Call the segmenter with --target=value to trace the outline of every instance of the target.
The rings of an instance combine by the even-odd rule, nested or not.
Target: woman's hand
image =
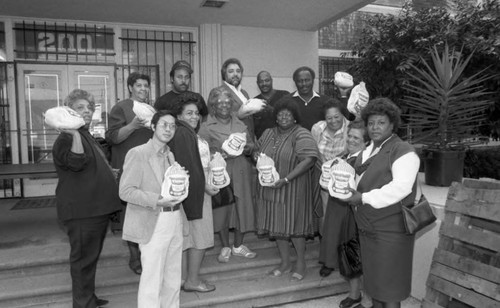
[[[279,179],[279,180],[275,182],[273,186],[269,186],[275,189],[277,189],[281,188],[286,185],[288,184],[288,180],[287,182],[283,177],[283,179]]]
[[[261,152],[256,151],[254,152],[253,152],[251,156],[253,161],[256,163],[259,157],[260,153]]]
[[[135,116],[132,120],[128,125],[129,125],[135,129],[143,128],[150,128],[145,124],[147,124],[147,120],[142,120]]]
[[[348,198],[343,200],[344,201],[354,206],[357,206],[362,205],[362,194],[356,190],[349,188],[349,190],[352,194],[352,196]]]
[[[205,191],[209,196],[213,196],[217,194],[219,191],[219,189],[211,185],[206,183],[205,186]]]

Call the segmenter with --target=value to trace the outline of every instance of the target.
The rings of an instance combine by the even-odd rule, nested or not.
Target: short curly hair
[[[352,129],[357,129],[362,131],[363,137],[365,143],[369,142],[370,140],[367,130],[366,126],[363,120],[359,119],[355,119],[355,120],[349,123],[347,127],[348,131],[348,132]]]
[[[232,104],[234,104],[234,99],[229,89],[223,86],[219,86],[211,90],[207,101],[207,105],[209,110],[212,115],[214,114],[215,107],[221,97],[228,97],[231,101]]]
[[[64,105],[69,107],[72,108],[72,105],[77,101],[81,99],[86,100],[89,104],[89,108],[93,111],[95,111],[95,102],[94,98],[92,94],[84,90],[80,89],[73,89],[75,90],[71,91],[64,101]]]
[[[299,73],[304,71],[308,71],[311,75],[313,82],[315,78],[315,72],[312,68],[305,66],[303,66],[296,69],[293,74],[293,81],[296,83]]]
[[[300,113],[299,108],[293,97],[289,96],[285,96],[285,97],[279,100],[274,106],[273,115],[273,119],[276,124],[278,113],[283,110],[289,110],[292,114],[297,124],[301,123]]]
[[[200,100],[199,96],[194,93],[188,92],[184,92],[179,95],[175,100],[175,102],[172,108],[173,113],[177,116],[181,114],[182,114],[183,111],[185,106],[191,104],[195,104],[199,112],[200,111],[202,110],[202,103]]]
[[[324,121],[326,118],[326,113],[327,113],[329,109],[335,108],[336,109],[341,113],[342,113],[343,109],[342,103],[337,99],[335,98],[329,98],[322,107],[322,111],[323,119]]]
[[[149,76],[145,74],[138,72],[131,72],[127,79],[127,89],[130,85],[130,87],[133,87],[137,80],[141,79],[147,81],[149,86],[151,84],[151,80]]]
[[[368,118],[373,115],[386,115],[389,119],[389,120],[393,125],[393,132],[396,133],[400,125],[401,121],[401,112],[398,106],[394,103],[388,98],[382,97],[384,98],[378,98],[370,100],[366,106],[361,112],[361,116],[366,126],[368,123]]]

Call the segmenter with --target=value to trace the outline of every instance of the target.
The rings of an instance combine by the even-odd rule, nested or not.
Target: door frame
[[[18,131],[17,140],[11,140],[17,143],[17,153],[13,151],[12,155],[18,157],[20,163],[30,163],[29,152],[29,145],[34,146],[32,141],[30,141],[32,120],[28,121],[31,116],[27,110],[27,104],[29,104],[27,96],[26,72],[31,71],[42,74],[49,74],[58,76],[57,87],[57,105],[61,106],[70,91],[80,86],[81,78],[78,77],[84,75],[99,77],[98,73],[103,72],[102,76],[107,76],[106,80],[104,97],[107,101],[105,103],[104,111],[109,112],[116,102],[116,64],[111,64],[101,65],[97,64],[71,63],[49,63],[15,62],[17,102],[15,105],[15,112],[17,120],[17,128],[11,128],[11,131]],[[55,195],[55,188],[57,184],[57,179],[23,179],[22,188],[24,197],[32,196],[51,195]],[[32,154],[32,161],[35,162],[35,158]],[[106,126],[108,119],[104,119]],[[100,84],[96,83],[97,87],[98,90]]]

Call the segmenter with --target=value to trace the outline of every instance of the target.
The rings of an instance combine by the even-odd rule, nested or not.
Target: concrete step
[[[23,277],[44,274],[64,272],[69,272],[69,264],[68,260],[70,251],[69,243],[65,242],[59,242],[36,246],[29,245],[7,249],[2,249],[0,261],[0,281],[4,279],[15,277]],[[105,240],[102,252],[99,261],[99,268],[109,266],[124,265],[128,264],[129,253],[126,243],[121,239],[121,235],[114,235],[110,233]],[[254,234],[249,233],[245,238],[245,245],[254,248],[262,249],[266,247],[275,247],[274,243],[270,241],[260,239]],[[215,246],[206,252],[206,256],[219,254],[221,246],[218,237],[215,241]]]
[[[303,281],[293,283],[289,281],[289,274],[279,278],[267,276],[268,272],[280,263],[279,255],[275,243],[252,235],[247,235],[244,243],[259,254],[256,259],[247,259],[233,256],[228,263],[221,264],[216,260],[221,247],[218,241],[213,249],[208,250],[201,269],[202,278],[216,285],[217,291],[206,294],[181,292],[182,307],[216,306],[221,307],[249,307],[271,305],[341,293],[347,290],[347,284],[335,273],[325,279],[318,275],[319,267],[317,261],[319,246],[318,241],[308,241],[306,254],[308,273]],[[71,282],[68,261],[69,248],[67,243],[37,247],[23,247],[7,252],[7,258],[0,260],[0,307],[10,308],[21,307],[71,307]],[[131,272],[128,267],[128,249],[118,236],[107,237],[99,264],[96,278],[97,294],[114,302],[110,307],[136,307],[139,277]],[[19,257],[12,259],[15,254]]]
[[[181,292],[181,307],[258,307],[274,305],[344,293],[348,290],[348,285],[336,271],[326,278],[320,277],[318,273],[320,267],[314,258],[307,261],[308,271],[303,281],[297,282],[290,282],[290,274],[279,277],[271,277],[266,274],[276,265],[233,270],[230,274],[216,276],[216,280],[212,280],[209,275],[203,275],[203,278],[216,285],[217,290],[210,293],[191,293]],[[47,287],[39,288],[35,295],[25,291],[18,291],[11,300],[0,301],[0,307],[10,308],[27,307],[37,307],[66,308],[71,306],[71,299],[70,278],[66,275],[52,275],[48,281],[47,277],[40,277],[23,283],[26,289],[44,283]],[[98,284],[96,293],[101,297],[110,300],[108,307],[132,308],[136,307],[137,299],[138,276],[131,276],[128,269],[121,267],[114,269],[110,267],[98,273]],[[12,289],[18,289],[19,285],[13,281]]]

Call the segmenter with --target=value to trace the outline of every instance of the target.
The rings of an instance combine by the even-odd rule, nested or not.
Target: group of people
[[[110,112],[106,140],[111,150],[111,161],[107,160],[105,150],[88,132],[95,106],[94,98],[87,92],[79,89],[72,91],[65,103],[84,118],[86,125],[77,130],[62,130],[53,147],[54,161],[59,178],[56,194],[59,218],[65,225],[71,248],[70,260],[73,291],[73,307],[99,307],[108,303],[95,295],[95,274],[110,216],[122,210],[123,236],[130,250],[129,268],[140,276],[138,307],[179,307],[179,292],[211,292],[217,287],[202,280],[199,273],[206,250],[214,246],[214,233],[219,234],[222,247],[217,258],[220,263],[229,262],[231,257],[255,258],[258,254],[243,243],[245,233],[252,232],[275,241],[282,262],[267,274],[273,277],[289,275],[291,281],[301,281],[307,274],[305,253],[307,240],[321,234],[320,275],[327,276],[338,267],[337,246],[347,239],[359,236],[364,277],[349,277],[351,291],[339,307],[399,307],[402,300],[409,296],[414,237],[405,233],[400,206],[414,202],[419,161],[413,147],[396,136],[401,117],[398,107],[387,98],[372,99],[359,115],[351,114],[346,107],[349,88],[338,87],[338,96],[333,98],[320,95],[313,90],[315,73],[310,67],[300,67],[292,74],[297,90],[292,92],[274,89],[271,74],[264,70],[257,75],[257,84],[261,92],[257,97],[266,103],[258,113],[246,114],[240,110],[250,97],[242,88],[243,66],[238,59],[230,58],[221,66],[222,86],[212,89],[206,102],[200,94],[189,91],[192,70],[189,63],[182,60],[175,63],[169,73],[173,89],[154,102],[156,112],[150,121],[142,120],[133,112],[134,103],[149,103],[149,76],[135,72],[130,74],[127,81],[130,98],[117,103]],[[333,197],[319,185],[321,164],[336,157],[341,157],[354,167],[356,187],[349,187],[353,195],[344,201]],[[188,197],[181,202],[170,201],[161,194],[166,170],[177,163],[189,173]],[[231,185],[223,189],[215,188],[208,180],[211,159],[217,151],[224,158]],[[256,162],[263,153],[272,159],[279,177],[271,186],[261,186],[257,179]],[[244,133],[246,141],[242,154],[236,155],[225,152],[223,144],[234,133]],[[229,236],[231,229],[234,233],[232,245]],[[292,248],[297,256],[293,264]]]

